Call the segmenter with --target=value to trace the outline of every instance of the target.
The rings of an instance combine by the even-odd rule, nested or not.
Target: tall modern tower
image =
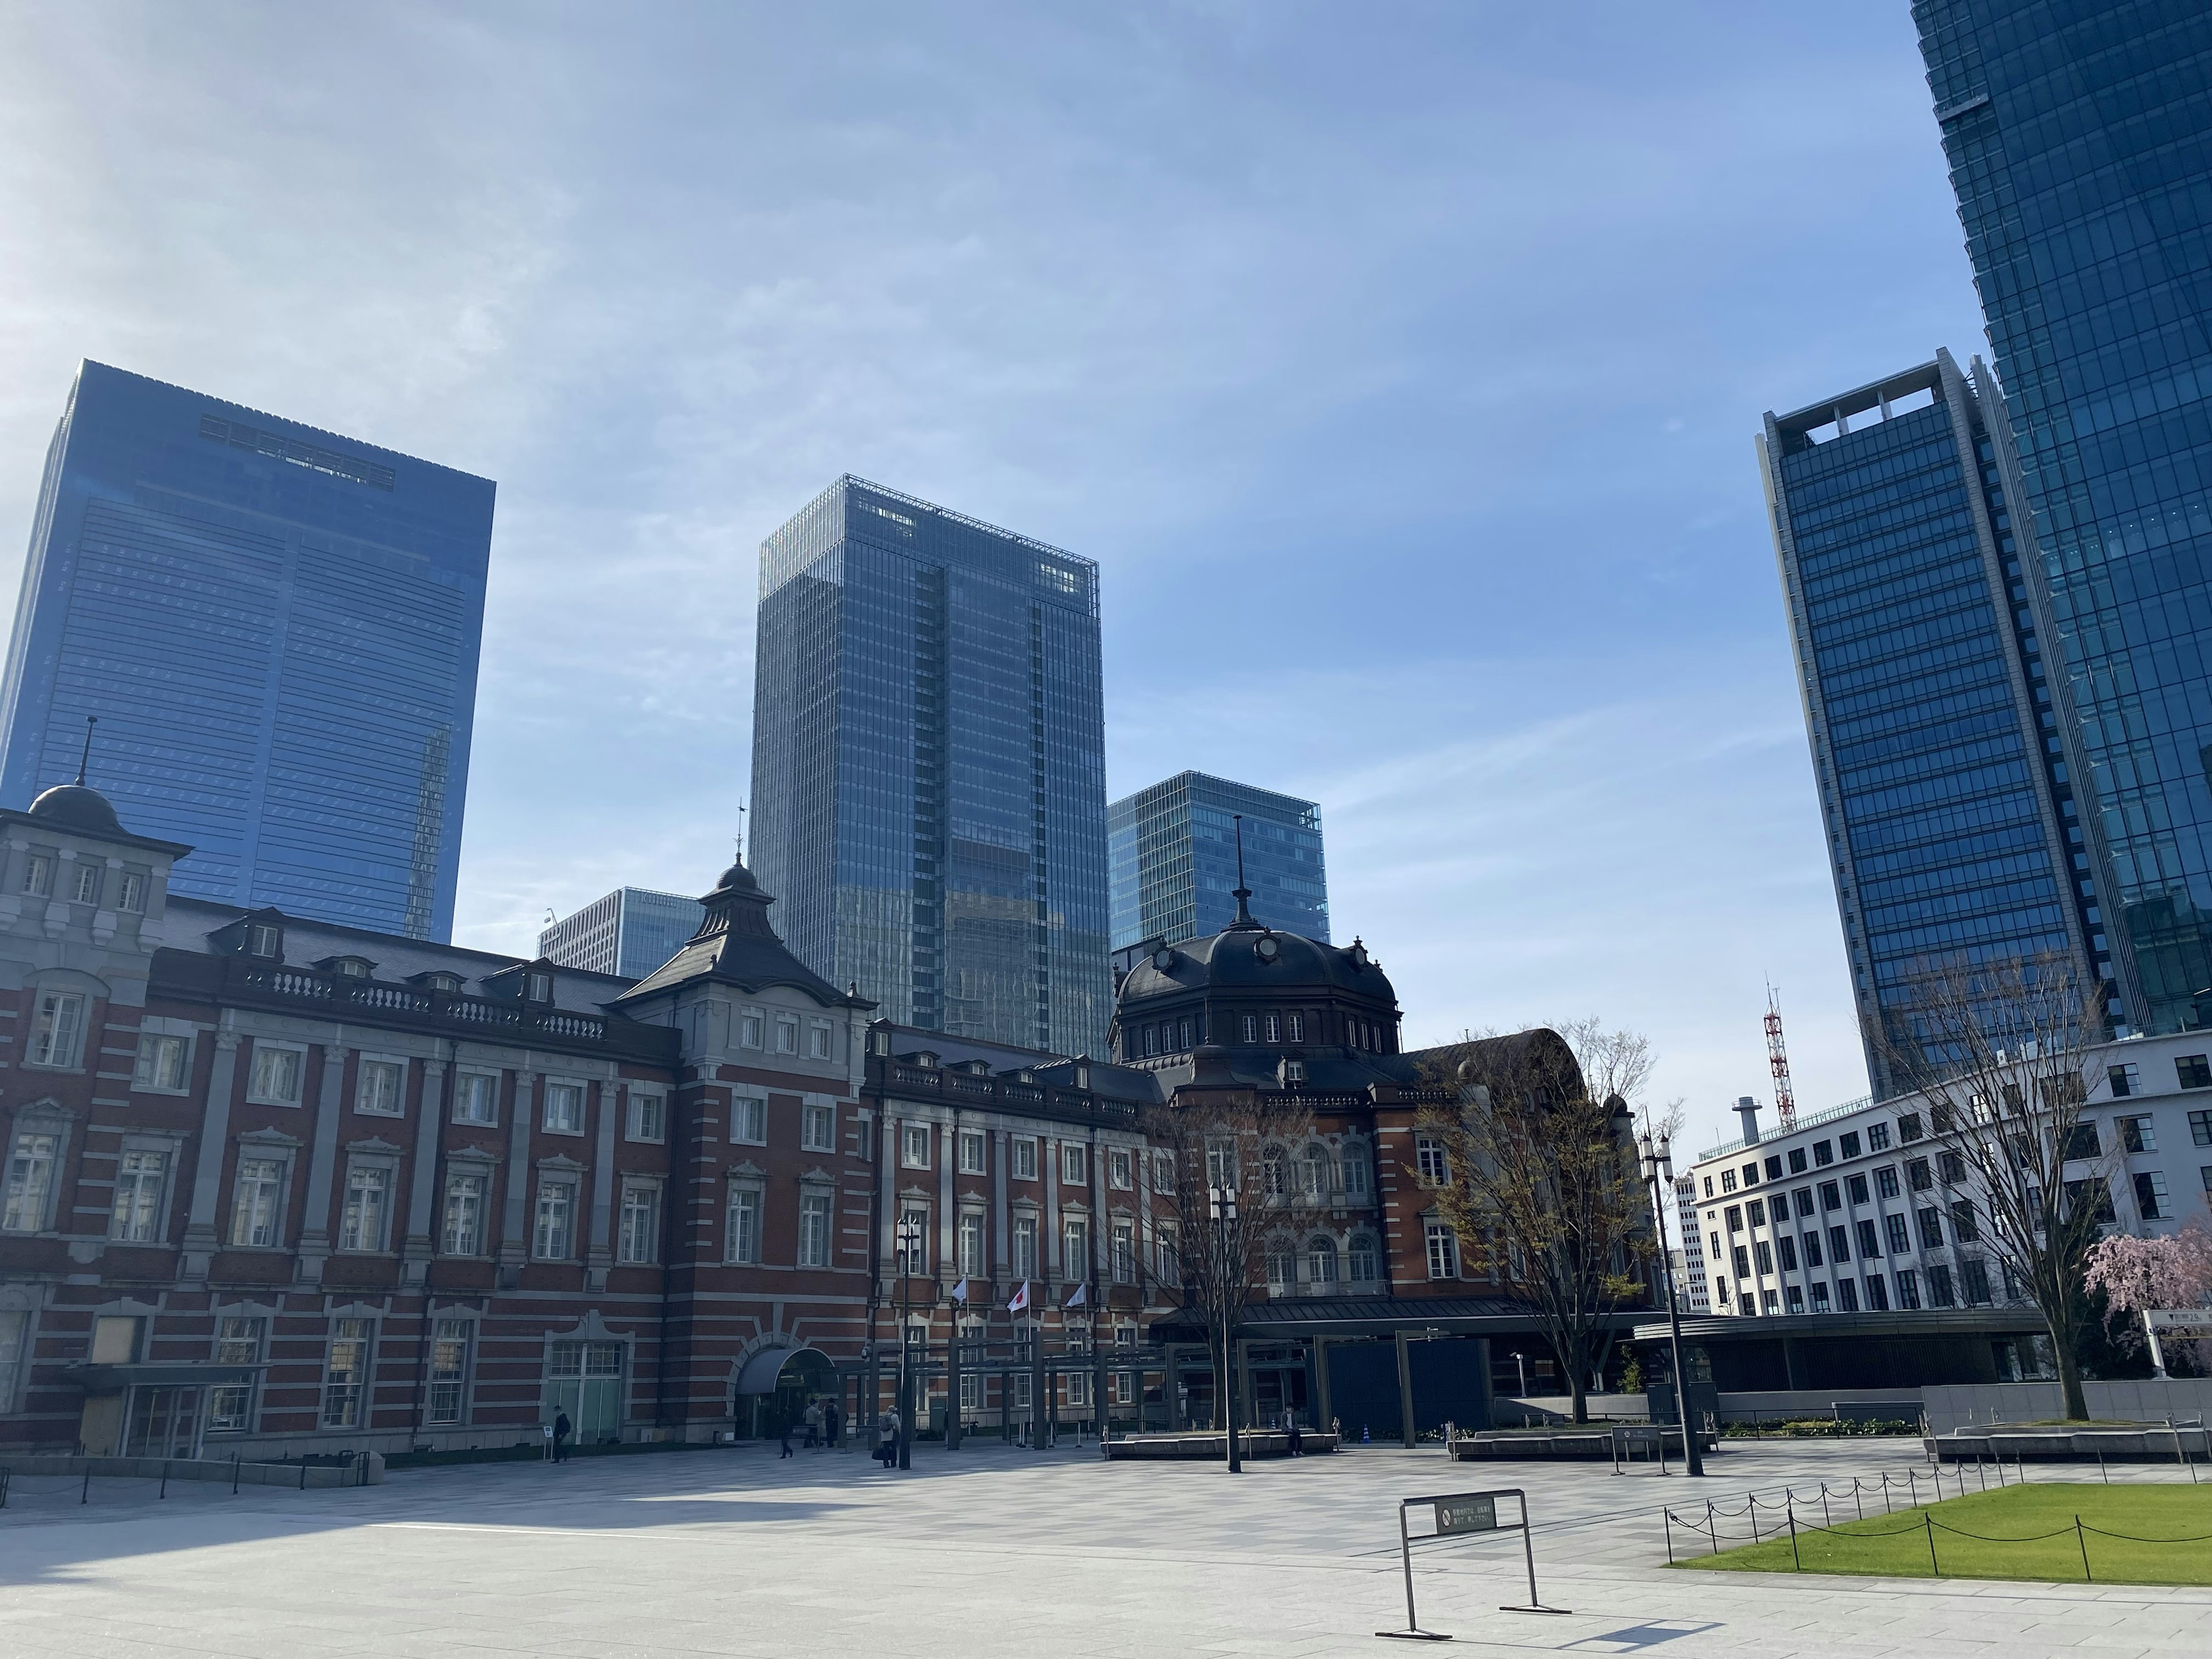
[[[2012,517],[2018,487],[2002,400],[1978,361],[1969,378],[1942,351],[1932,363],[1765,422],[1759,445],[1803,703],[1869,1069],[1877,1098],[1898,1091],[1881,1042],[1882,1009],[1897,1006],[1914,974],[1945,960],[2063,954],[2112,979],[2112,963],[2058,720],[2032,533]]]
[[[2053,617],[2053,704],[2095,876],[2112,910],[2113,958],[2130,1024],[2158,1032],[2212,1022],[2212,10],[2197,0],[1923,0],[1914,8],[1942,135],[2020,461],[2014,506],[2031,508]]]
[[[0,700],[0,801],[16,807],[77,774],[90,716],[98,720],[88,776],[139,833],[191,845],[170,883],[173,891],[445,942],[453,923],[495,487],[485,480],[87,361],[49,448]]]
[[[778,926],[792,950],[818,973],[881,1004],[885,1018],[952,1034],[1075,1053],[1103,1054],[1110,1013],[1103,718],[1097,568],[1089,561],[848,476],[841,478],[763,544],[753,759],[752,868],[778,903]]]
[[[1113,803],[1107,808],[1114,948],[1117,952],[1156,939],[1168,944],[1219,932],[1234,918],[1238,877],[1235,818],[1242,816],[1244,884],[1251,891],[1250,913],[1264,925],[1326,943],[1330,939],[1321,816],[1316,804],[1188,770]]]

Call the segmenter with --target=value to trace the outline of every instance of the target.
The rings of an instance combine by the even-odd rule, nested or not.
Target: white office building
[[[1755,1101],[1739,1102],[1746,1134],[1702,1154],[1688,1173],[1684,1228],[1702,1247],[1712,1312],[1745,1316],[1897,1312],[2027,1304],[2031,1299],[1983,1237],[1973,1205],[1956,1194],[1968,1175],[1961,1158],[1932,1133],[1925,1103],[1908,1095],[1877,1103],[1863,1098],[1799,1120],[1792,1128],[1762,1133]],[[2117,1041],[2093,1056],[2090,1097],[2079,1135],[2083,1160],[2068,1166],[2069,1181],[2104,1176],[2111,1189],[2115,1227],[2152,1237],[2212,1217],[2212,1031]]]

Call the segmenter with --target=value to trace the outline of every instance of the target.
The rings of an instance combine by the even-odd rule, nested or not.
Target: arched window
[[[1376,1240],[1371,1235],[1356,1234],[1351,1241],[1348,1254],[1349,1279],[1355,1283],[1371,1283],[1380,1279],[1379,1255]]]
[[[1279,1293],[1296,1285],[1296,1254],[1291,1241],[1274,1241],[1270,1243],[1266,1255],[1267,1280],[1271,1292]]]
[[[1333,1240],[1324,1236],[1316,1236],[1308,1246],[1308,1280],[1317,1289],[1334,1286],[1338,1279],[1338,1250]]]

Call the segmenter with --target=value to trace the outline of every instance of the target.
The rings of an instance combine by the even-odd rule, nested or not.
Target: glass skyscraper
[[[2079,787],[2093,871],[2116,915],[2114,963],[2130,1024],[2157,1031],[2212,1020],[2212,11],[2199,0],[1923,0],[1914,7],[1935,106],[2011,422],[2064,672],[2052,674],[2058,738]]]
[[[2034,544],[2010,516],[2018,479],[2002,401],[1984,365],[1963,375],[1946,352],[1933,362],[1784,416],[1767,415],[1759,447],[1803,703],[1869,1073],[1877,1098],[1897,1091],[1881,1041],[1883,1010],[1898,1007],[1913,975],[1942,963],[2057,953],[2112,973],[2076,802],[2061,745],[2040,623],[2028,588]]]
[[[1188,770],[1110,804],[1107,811],[1114,947],[1117,952],[1154,939],[1170,944],[1219,932],[1235,917],[1237,870],[1235,817],[1242,814],[1244,870],[1252,915],[1265,926],[1327,943],[1330,936],[1320,811],[1314,803]]]
[[[1110,1016],[1103,716],[1097,568],[1091,561],[848,476],[842,477],[762,544],[753,760],[752,869],[777,903],[777,927],[799,957],[840,987],[854,982],[889,1018],[952,1034],[1073,1053],[1103,1054]]]
[[[697,899],[681,895],[624,886],[543,928],[538,938],[539,956],[561,966],[641,980],[670,960],[696,932],[705,911]]]
[[[0,702],[0,801],[16,807],[77,773],[89,716],[98,718],[88,777],[137,833],[191,844],[170,885],[190,895],[442,942],[452,932],[495,491],[491,482],[88,361],[83,364],[47,454]]]

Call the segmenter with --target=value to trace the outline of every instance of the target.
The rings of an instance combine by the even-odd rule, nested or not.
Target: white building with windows
[[[2026,1305],[2031,1299],[1988,1246],[1971,1201],[1956,1194],[1968,1176],[1962,1159],[1931,1133],[1929,1111],[1915,1096],[1876,1103],[1864,1098],[1802,1118],[1790,1129],[1761,1132],[1755,1101],[1739,1101],[1745,1135],[1702,1153],[1687,1175],[1685,1232],[1705,1256],[1713,1314],[1744,1316],[1905,1312]],[[2093,1055],[2090,1097],[2079,1128],[2081,1160],[2068,1166],[2069,1180],[2106,1180],[2115,1226],[2149,1237],[2212,1218],[2212,1030],[2121,1039]]]

